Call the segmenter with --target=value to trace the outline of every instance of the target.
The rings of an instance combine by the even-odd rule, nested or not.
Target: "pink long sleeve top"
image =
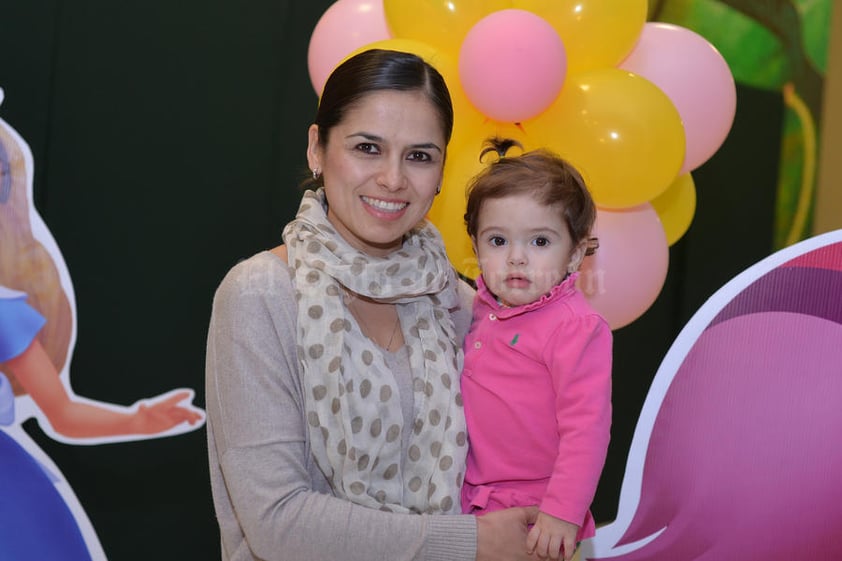
[[[577,274],[573,274],[536,302],[512,308],[500,306],[479,277],[471,330],[465,339],[465,361],[461,383],[470,445],[462,494],[463,510],[477,514],[510,506],[538,505],[541,511],[580,526],[579,540],[594,534],[594,523],[589,510],[605,460],[610,436],[611,408],[612,333],[605,319],[595,312],[575,285]]]

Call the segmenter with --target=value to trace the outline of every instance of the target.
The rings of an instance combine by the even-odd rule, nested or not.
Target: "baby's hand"
[[[545,559],[571,561],[576,550],[576,542],[579,526],[544,513],[540,512],[534,525],[529,532],[527,538],[527,553],[536,555],[540,559]]]

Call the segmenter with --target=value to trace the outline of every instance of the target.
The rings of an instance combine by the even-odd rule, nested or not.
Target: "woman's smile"
[[[408,207],[409,203],[405,201],[395,200],[389,200],[362,195],[360,198],[365,205],[370,208],[372,212],[376,213],[378,216],[389,217],[388,215],[392,215],[391,218],[396,218],[398,214]]]

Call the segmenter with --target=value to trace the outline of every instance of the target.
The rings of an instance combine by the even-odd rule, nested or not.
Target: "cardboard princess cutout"
[[[582,545],[582,559],[605,561],[709,561],[727,559],[762,559],[766,561],[788,561],[792,559],[842,559],[842,499],[842,449],[837,442],[842,431],[842,234],[842,229],[803,241],[779,251],[741,273],[712,296],[687,323],[662,362],[645,401],[630,450],[616,521],[598,530],[596,536]]]
[[[0,499],[0,559],[54,559],[84,561],[106,559],[96,534],[81,504],[59,470],[22,428],[22,422],[35,417],[43,431],[52,438],[70,444],[100,444],[175,435],[200,428],[204,422],[204,412],[190,404],[195,393],[190,389],[179,389],[126,406],[100,402],[75,395],[70,384],[69,365],[76,337],[75,300],[69,273],[55,240],[34,208],[32,198],[33,160],[28,144],[0,118]]]

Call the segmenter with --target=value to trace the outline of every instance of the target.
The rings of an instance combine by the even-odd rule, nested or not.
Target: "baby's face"
[[[566,276],[575,247],[563,217],[563,210],[557,205],[549,206],[541,204],[531,196],[523,194],[488,200],[483,203],[478,215],[476,239],[472,240],[486,286],[506,305],[517,306],[533,302],[548,292]]]

